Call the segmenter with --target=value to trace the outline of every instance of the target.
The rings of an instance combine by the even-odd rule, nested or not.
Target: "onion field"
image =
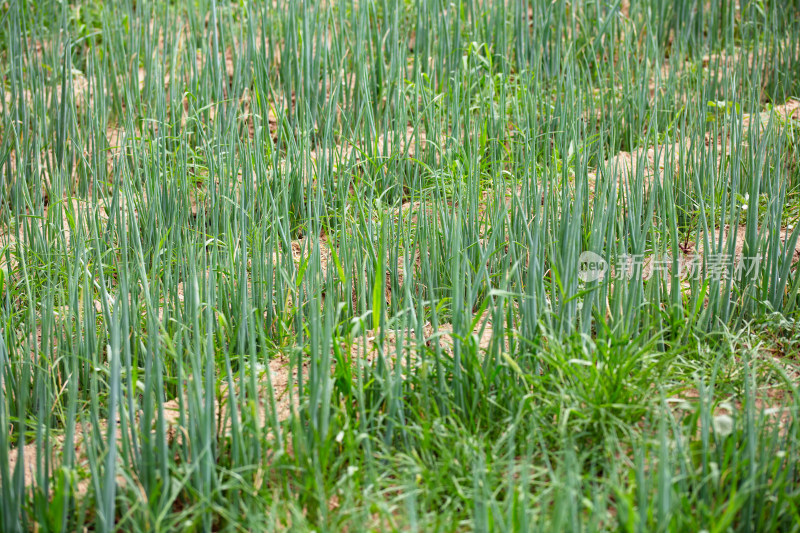
[[[743,532],[800,530],[800,0],[164,0],[6,0],[0,3],[0,531],[505,531]]]

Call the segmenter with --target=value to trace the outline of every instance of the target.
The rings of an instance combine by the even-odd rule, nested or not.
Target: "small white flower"
[[[742,206],[742,210],[745,211],[749,210],[748,209],[748,204],[743,204]]]
[[[733,432],[733,419],[728,415],[723,414],[713,417],[712,422],[712,426],[715,433],[721,437],[725,437],[729,435]]]
[[[711,477],[714,481],[714,483],[718,483],[719,481],[720,473],[718,464],[713,461],[709,463]]]

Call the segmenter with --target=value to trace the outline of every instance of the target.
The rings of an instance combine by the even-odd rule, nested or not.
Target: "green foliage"
[[[790,99],[798,96],[800,13],[796,2],[667,2],[402,1],[162,2],[6,2],[0,11],[0,530],[200,530],[797,531],[798,517],[798,303],[798,119]],[[598,279],[585,276],[583,253],[596,253],[608,267]]]

